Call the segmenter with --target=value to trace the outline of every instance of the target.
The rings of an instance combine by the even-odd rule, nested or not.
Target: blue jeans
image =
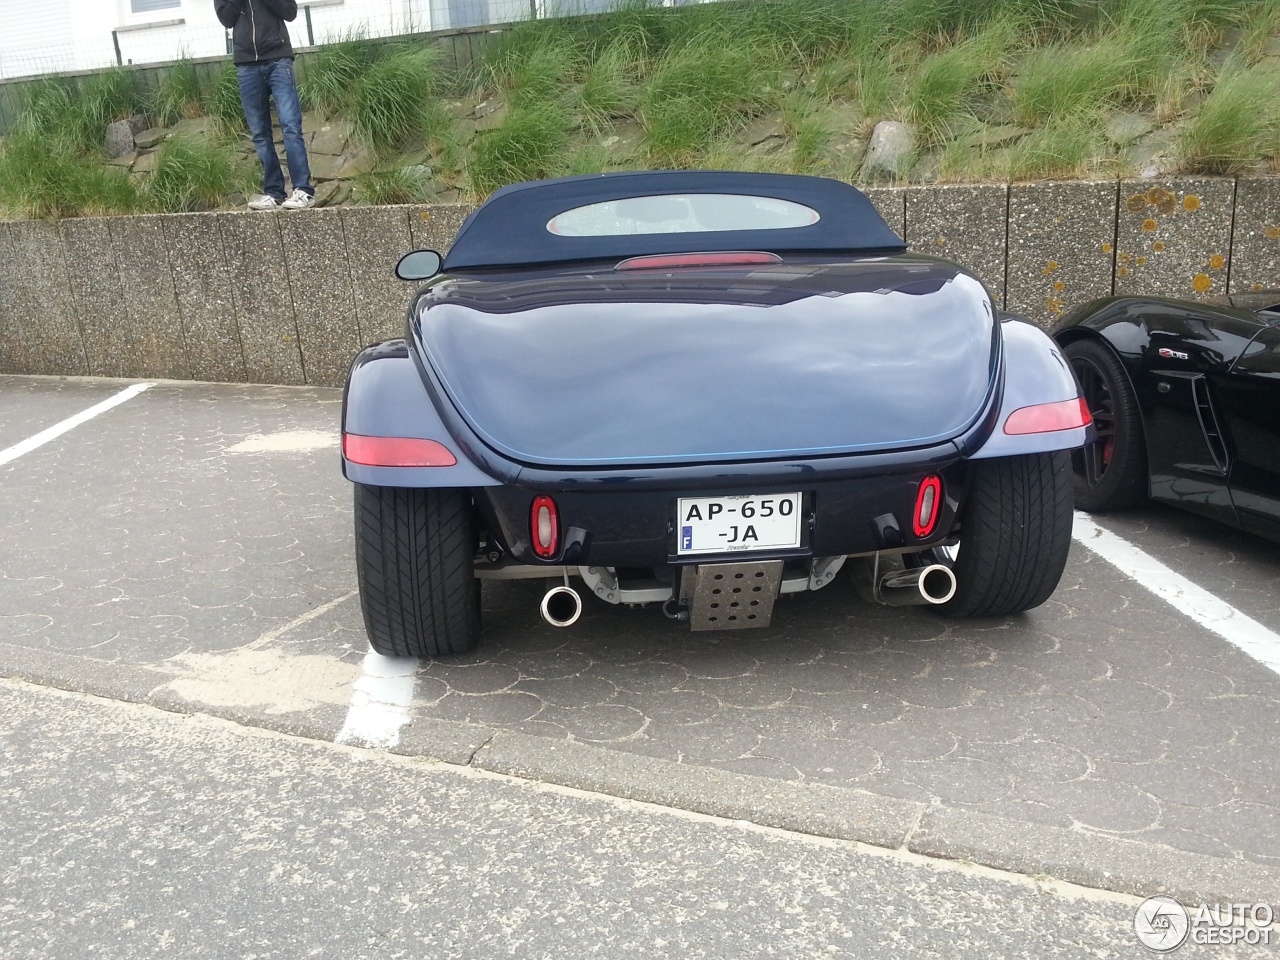
[[[292,58],[283,58],[255,64],[237,65],[237,75],[242,105],[254,145],[264,171],[264,193],[280,201],[286,198],[284,176],[275,150],[269,102],[274,100],[283,136],[290,179],[295,189],[314,194],[302,130],[301,110],[294,77]]]

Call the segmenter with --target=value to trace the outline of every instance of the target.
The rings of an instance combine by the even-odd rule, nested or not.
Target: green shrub
[[[17,217],[55,219],[74,216],[132,213],[140,207],[140,200],[136,188],[125,171],[87,160],[65,142],[50,141],[44,136],[15,131],[6,137],[0,155],[0,208]]]
[[[642,94],[642,119],[651,156],[657,163],[678,166],[688,163],[717,138],[734,134],[751,116],[780,97],[780,84],[774,64],[760,61],[749,44],[704,35],[670,51],[660,62]]]
[[[247,134],[248,130],[240,97],[237,73],[233,64],[225,64],[215,78],[204,103],[204,112],[213,122],[215,130],[220,136],[229,137]]]
[[[358,33],[353,33],[335,42],[328,44],[300,59],[297,80],[300,100],[304,108],[317,111],[330,116],[340,113],[350,106],[358,83],[380,58],[380,45],[370,42]]]
[[[416,140],[425,140],[442,121],[443,114],[434,98],[442,85],[434,49],[422,47],[401,47],[391,51],[371,65],[353,84],[349,112],[356,138],[380,151],[387,151]]]
[[[523,105],[512,109],[501,127],[480,137],[474,146],[468,171],[473,192],[481,197],[506,184],[552,176],[559,168],[573,118],[567,108],[555,102]]]
[[[1037,50],[1024,61],[1017,77],[1014,94],[1015,116],[1020,123],[1036,125],[1117,104],[1133,87],[1137,64],[1131,53],[1121,44],[1111,40],[1085,46],[1054,44]]]
[[[967,109],[985,81],[990,82],[996,78],[1003,59],[1017,32],[1019,26],[1011,19],[1001,19],[992,22],[977,35],[949,46],[925,58],[916,69],[907,87],[904,111],[908,119],[917,127],[926,145],[944,140],[959,114]]]
[[[166,125],[180,119],[188,119],[200,116],[205,112],[196,65],[188,58],[174,64],[163,74],[157,90],[151,100],[148,112],[158,123]]]
[[[429,172],[408,167],[364,174],[355,179],[354,194],[358,202],[374,205],[405,204],[426,202],[432,194],[432,179]]]
[[[17,124],[17,129],[62,145],[75,152],[86,156],[100,153],[104,146],[104,129],[107,124],[130,116],[139,109],[134,94],[136,78],[132,73],[117,69],[87,78],[82,91],[63,79],[46,79],[30,84],[25,91],[22,113]]]
[[[1087,172],[1100,149],[1101,118],[1097,114],[1076,113],[1051,120],[1018,142],[1008,153],[1008,169],[991,171],[996,176],[1002,175],[1012,181],[1079,176]]]
[[[1280,123],[1280,72],[1269,66],[1258,66],[1248,69],[1234,69],[1222,77],[1180,137],[1179,154],[1181,165],[1188,172],[1227,174],[1240,172],[1263,157],[1275,143]]]
[[[634,111],[638,102],[638,92],[633,80],[641,70],[642,59],[627,42],[615,42],[604,49],[591,67],[582,88],[579,101],[585,125],[599,135],[612,121],[630,116]]]
[[[233,188],[242,185],[236,175],[232,156],[226,148],[215,143],[173,135],[168,138],[159,150],[157,166],[145,188],[150,207],[158,212],[189,212],[216,208]]]

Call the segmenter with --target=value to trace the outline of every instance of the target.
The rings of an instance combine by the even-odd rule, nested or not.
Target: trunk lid
[[[617,273],[610,269],[526,278],[449,278],[433,287],[416,310],[415,323],[425,356],[460,415],[485,443],[504,456],[533,465],[586,467],[795,458],[919,447],[955,438],[975,424],[994,385],[996,326],[989,298],[978,281],[946,261],[904,255],[838,264],[793,262],[758,267]]]

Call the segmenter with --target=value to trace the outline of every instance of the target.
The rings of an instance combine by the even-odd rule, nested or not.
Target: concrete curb
[[[1088,887],[1137,896],[1168,894],[1187,904],[1280,902],[1280,874],[1261,864],[1182,852],[1162,845],[987,816],[947,806],[906,801],[851,788],[769,779],[619,752],[601,746],[557,740],[454,721],[418,717],[392,752],[456,765],[800,833],[907,851],[933,858],[970,861],[994,869],[1030,876],[1047,876]],[[324,705],[303,713],[273,715],[247,708],[194,704],[161,688],[173,675],[155,669],[0,643],[0,677],[187,714],[202,714],[302,738],[332,742],[344,724],[346,708]]]

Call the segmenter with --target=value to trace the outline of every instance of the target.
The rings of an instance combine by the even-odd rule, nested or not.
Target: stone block
[[[111,237],[110,220],[105,218],[78,218],[61,221],[60,227],[69,263],[77,265],[68,276],[84,341],[89,374],[94,376],[127,377],[137,375],[132,361],[134,349],[133,338]]]
[[[1114,292],[1119,295],[1151,295],[1190,299],[1221,295],[1227,292],[1227,259],[1230,253],[1235,183],[1232,179],[1204,178],[1181,178],[1175,181],[1126,180],[1120,183]]]
[[[997,307],[1003,306],[1006,262],[1006,220],[1008,205],[1008,189],[1005,185],[982,184],[912,187],[906,189],[905,238],[911,250],[949,259],[971,271],[986,285]]]
[[[364,345],[358,323],[341,211],[313,209],[282,214],[279,219],[306,381],[308,385],[339,386],[344,382],[351,360]]]
[[[15,221],[8,224],[8,264],[0,275],[0,286],[6,287],[5,302],[12,305],[12,336],[3,351],[7,356],[5,372],[30,374],[85,375],[89,372],[82,335],[68,278],[69,271],[63,242],[57,224],[44,221]]]
[[[135,216],[110,218],[111,247],[116,260],[129,330],[124,342],[112,342],[128,351],[114,362],[129,367],[131,376],[191,379],[191,367],[186,351],[186,341],[170,268],[162,216]]]
[[[885,176],[897,177],[906,172],[915,153],[917,139],[914,130],[909,124],[897,121],[882,121],[876,125],[871,135],[863,166],[864,174],[870,177]]]
[[[348,207],[341,210],[352,280],[354,284],[356,309],[363,345],[398,337],[404,334],[406,306],[415,286],[395,278],[394,268],[400,257],[414,248],[405,207]]]
[[[414,249],[433,249],[443,254],[447,253],[464,221],[477,207],[470,204],[438,204],[434,205],[409,205],[407,209]]]
[[[158,166],[159,160],[159,151],[139,152],[137,155],[132,167],[132,172],[136,174],[150,173],[154,173]]]
[[[859,188],[865,193],[890,227],[901,237],[905,237],[906,224],[905,189],[900,188],[868,186]]]
[[[326,122],[317,129],[311,137],[310,146],[310,153],[334,156],[341,156],[348,145],[352,132],[351,124],[347,121],[339,120],[332,120]]]
[[[108,158],[115,158],[131,152],[135,149],[135,140],[133,128],[128,120],[121,120],[106,125],[104,133],[104,148]]]
[[[1269,289],[1280,289],[1280,178],[1242,178],[1237,181],[1234,209],[1234,226],[1230,259],[1230,293],[1246,293]]]
[[[1117,184],[1113,181],[1015,184],[1010,187],[1009,202],[1006,308],[1046,327],[1072,306],[1111,294],[1113,277]]]
[[[237,323],[232,271],[225,253],[216,213],[173,214],[162,219],[176,297],[186,337],[192,379],[227,382],[242,382],[246,380],[244,356]]]
[[[134,144],[136,148],[149,150],[157,147],[169,136],[171,131],[163,128],[152,128],[139,133],[134,138]]]
[[[279,223],[283,214],[241,212],[218,215],[219,229],[232,280],[237,322],[243,349],[247,382],[300,385],[305,382],[297,328]]]

